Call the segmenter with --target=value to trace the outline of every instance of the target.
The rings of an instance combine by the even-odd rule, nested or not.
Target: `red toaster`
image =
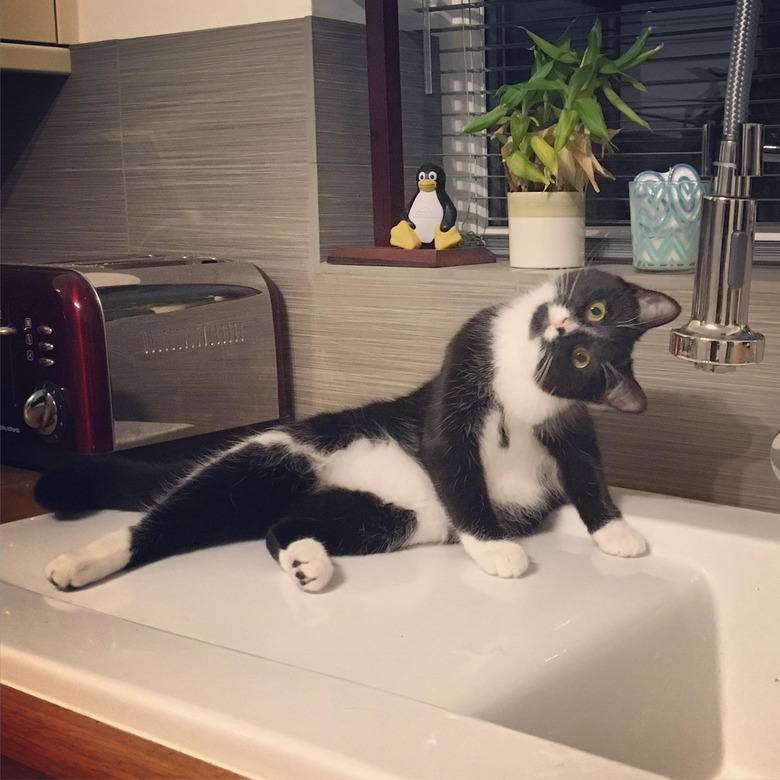
[[[3,462],[35,468],[51,466],[74,454],[113,452],[194,437],[206,437],[251,427],[264,427],[291,417],[289,373],[281,299],[271,280],[253,263],[211,258],[148,255],[39,265],[1,264],[0,273],[1,383],[0,452]]]

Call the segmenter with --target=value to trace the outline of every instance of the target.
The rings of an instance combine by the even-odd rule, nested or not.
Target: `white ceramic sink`
[[[613,559],[598,551],[571,509],[560,511],[553,530],[526,542],[533,568],[521,580],[498,580],[481,573],[459,547],[425,547],[382,556],[340,559],[335,587],[321,594],[302,594],[278,569],[259,541],[186,554],[128,573],[83,591],[60,593],[43,578],[43,567],[52,556],[128,522],[128,516],[114,511],[66,524],[45,516],[2,526],[2,682],[249,776],[271,778],[383,778],[493,780],[508,778],[641,778],[653,775],[695,779],[780,778],[780,516],[626,491],[614,491],[627,518],[650,539],[653,554],[637,560]]]

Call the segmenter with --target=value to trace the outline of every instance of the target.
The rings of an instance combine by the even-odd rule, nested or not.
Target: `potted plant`
[[[646,28],[622,56],[612,60],[602,53],[602,27],[598,18],[589,32],[587,46],[582,52],[572,50],[568,33],[553,44],[526,29],[532,41],[534,62],[529,80],[521,83],[503,85],[496,92],[497,105],[485,114],[470,121],[462,131],[475,134],[493,127],[492,137],[499,140],[508,188],[510,263],[513,267],[548,268],[576,267],[584,264],[585,231],[584,222],[585,189],[589,186],[599,193],[596,176],[614,177],[601,165],[601,158],[613,149],[612,139],[618,131],[607,127],[602,108],[604,99],[631,121],[649,129],[648,124],[623,101],[615,87],[623,80],[642,92],[646,88],[627,73],[663,48],[644,48],[652,28]]]

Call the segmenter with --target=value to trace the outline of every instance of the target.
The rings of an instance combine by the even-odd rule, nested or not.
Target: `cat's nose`
[[[550,325],[557,331],[559,335],[565,335],[566,331],[566,326],[570,320],[567,317],[552,323],[551,321]]]

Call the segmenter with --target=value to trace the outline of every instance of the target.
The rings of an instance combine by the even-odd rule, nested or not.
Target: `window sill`
[[[500,259],[491,264],[456,266],[437,268],[345,265],[333,265],[323,262],[318,264],[315,273],[346,277],[397,280],[413,278],[419,280],[424,279],[451,280],[461,282],[467,280],[476,283],[493,283],[504,280],[508,283],[534,285],[551,276],[555,276],[560,272],[553,269],[512,269],[507,261]],[[693,272],[641,272],[636,270],[630,262],[612,262],[604,263],[596,261],[587,266],[599,268],[618,275],[628,281],[638,285],[662,290],[670,293],[691,291],[693,287]],[[756,291],[775,292],[780,291],[780,267],[753,267],[751,288]]]

